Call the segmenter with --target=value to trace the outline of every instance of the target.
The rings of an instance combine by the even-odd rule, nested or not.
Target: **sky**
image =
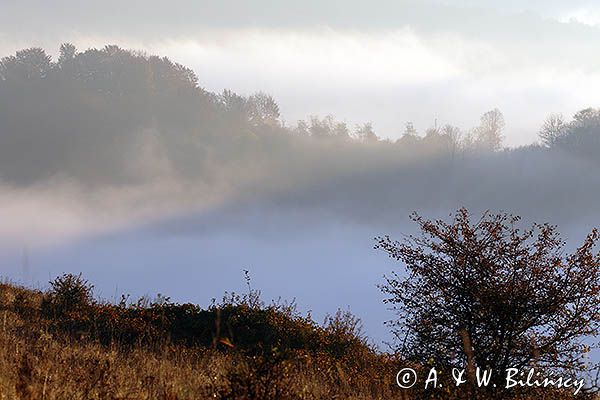
[[[42,46],[55,55],[61,42],[72,42],[82,49],[111,43],[169,57],[196,70],[202,87],[218,92],[227,88],[246,95],[260,90],[272,94],[280,104],[283,117],[289,125],[310,115],[332,114],[350,125],[371,121],[380,137],[398,138],[409,120],[420,132],[436,124],[452,123],[466,130],[477,125],[480,114],[497,107],[504,113],[507,122],[506,145],[513,146],[532,143],[543,120],[549,113],[559,112],[568,117],[580,109],[598,104],[600,77],[600,6],[591,1],[478,1],[472,0],[380,1],[321,1],[289,2],[264,0],[248,1],[179,1],[167,3],[156,1],[131,1],[124,4],[113,0],[83,3],[71,0],[47,1],[4,2],[0,22],[0,54],[9,54],[22,47]]]

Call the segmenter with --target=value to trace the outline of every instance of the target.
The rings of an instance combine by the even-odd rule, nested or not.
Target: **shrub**
[[[93,285],[89,284],[87,280],[83,279],[81,275],[66,274],[57,278],[50,282],[50,287],[42,301],[41,308],[41,315],[56,323],[54,324],[69,331],[78,330],[85,330],[88,326],[89,314],[94,303],[93,294]]]

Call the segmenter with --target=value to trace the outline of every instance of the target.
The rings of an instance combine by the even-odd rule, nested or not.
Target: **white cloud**
[[[581,7],[576,9],[565,12],[559,17],[559,20],[566,23],[573,22],[580,23],[585,25],[594,26],[600,26],[600,8],[585,7]]]
[[[383,86],[402,84],[418,81],[427,83],[452,79],[460,75],[460,70],[452,60],[437,53],[435,49],[424,44],[421,38],[408,28],[386,32],[364,33],[323,28],[317,31],[258,30],[254,29],[223,32],[215,32],[200,40],[170,41],[150,45],[150,51],[170,55],[174,58],[195,67],[201,78],[207,75],[222,81],[275,80],[283,85],[309,81],[314,85],[324,84],[336,86],[345,86],[352,82],[352,86],[379,88]]]

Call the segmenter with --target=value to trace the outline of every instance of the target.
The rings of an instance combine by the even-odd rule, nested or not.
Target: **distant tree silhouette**
[[[311,137],[318,139],[328,139],[343,140],[350,139],[350,134],[346,123],[335,120],[333,116],[328,115],[323,118],[319,118],[318,116],[311,116],[309,123],[303,121],[299,121],[298,126],[298,131],[306,130]]]
[[[299,120],[296,125],[292,130],[294,134],[296,134],[300,136],[309,136],[310,134],[310,128],[308,123],[304,120]]]
[[[566,126],[563,118],[561,114],[550,114],[546,119],[543,124],[538,134],[541,141],[545,146],[550,147],[554,146],[560,138],[564,133]]]
[[[430,152],[434,152],[438,154],[451,154],[453,158],[460,146],[460,130],[456,127],[448,124],[442,127],[433,127],[426,130],[425,136],[422,140],[422,145],[427,148]]]
[[[193,168],[200,170],[201,159],[194,148],[192,135],[203,137],[208,144],[211,132],[225,130],[227,118],[223,117],[216,98],[198,87],[198,79],[191,70],[164,58],[150,57],[111,45],[79,52],[72,44],[64,43],[56,63],[40,48],[20,50],[13,56],[0,59],[0,169],[4,180],[27,182],[58,174],[93,182],[100,180],[125,181],[143,179],[144,168],[139,168],[138,150],[145,142],[151,142],[169,157],[173,167],[177,169]]]
[[[401,355],[426,363],[431,360],[438,365],[463,367],[469,363],[473,366],[501,372],[510,367],[524,368],[533,363],[541,367],[561,369],[573,372],[583,368],[581,356],[588,350],[582,338],[597,335],[600,322],[600,255],[596,248],[599,238],[598,230],[593,230],[579,247],[570,254],[565,253],[563,242],[555,226],[535,224],[526,230],[518,228],[519,217],[506,214],[487,214],[473,222],[467,210],[461,208],[450,222],[427,220],[415,214],[411,217],[420,227],[422,233],[399,242],[386,237],[378,238],[377,246],[406,266],[406,273],[391,275],[382,287],[389,303],[398,311],[399,319],[392,327],[400,342]],[[502,380],[503,376],[495,375],[495,379]]]
[[[149,55],[112,45],[80,51],[73,44],[64,43],[55,62],[42,48],[24,49],[0,60],[0,178],[3,183],[29,184],[57,177],[90,184],[126,184],[152,181],[159,177],[170,177],[212,182],[226,170],[228,179],[237,180],[246,175],[266,171],[292,175],[351,172],[359,168],[378,166],[378,170],[396,170],[401,162],[421,166],[417,169],[403,168],[404,174],[394,174],[388,179],[402,179],[414,186],[420,181],[434,179],[438,187],[446,187],[448,181],[437,180],[454,174],[464,187],[471,186],[477,178],[473,172],[484,168],[465,169],[472,153],[482,150],[497,150],[500,145],[504,123],[500,111],[493,110],[482,117],[481,126],[465,135],[451,125],[431,130],[421,137],[411,123],[399,131],[397,140],[379,140],[371,124],[360,124],[351,130],[347,123],[330,116],[314,116],[291,127],[284,126],[277,102],[270,95],[260,92],[246,97],[225,89],[222,93],[211,93],[200,86],[199,79],[192,70],[167,58]],[[577,155],[578,163],[591,161],[600,149],[597,111],[590,109],[578,113],[552,147]],[[565,158],[556,151],[524,148],[511,150],[517,156],[507,164],[519,165],[536,156],[545,164],[558,165],[555,157]],[[452,171],[444,169],[459,150],[466,162]],[[418,191],[403,194],[405,207]],[[558,169],[568,175],[576,174],[569,167]],[[369,179],[374,184],[381,184],[379,174]],[[573,180],[564,180],[560,187],[568,187]],[[549,202],[558,201],[559,196],[547,197]],[[446,193],[456,197],[452,189],[445,188]],[[546,183],[555,189],[558,184],[553,181]],[[485,163],[488,158],[479,158],[476,163]],[[377,141],[378,146],[363,146]],[[555,193],[569,192],[556,189]]]
[[[40,79],[47,77],[52,68],[51,57],[45,53],[44,49],[38,48],[32,48],[23,50],[16,52],[15,56],[4,57],[0,62],[0,77],[5,81],[9,81],[24,82],[24,81]]]
[[[402,135],[396,143],[403,146],[409,147],[413,147],[419,145],[420,139],[417,131],[414,127],[413,122],[407,122],[405,125],[405,129]]]
[[[600,109],[588,108],[578,112],[573,116],[573,120],[565,126],[564,131],[557,139],[554,146],[575,154],[593,159],[598,160],[597,156],[600,149]]]
[[[239,124],[243,124],[250,119],[250,108],[247,99],[229,90],[224,90],[220,96],[219,95],[219,100],[222,106],[228,117]]]
[[[418,133],[414,126],[412,122],[407,122],[405,125],[405,130],[403,134],[405,136],[418,136]]]
[[[435,126],[436,127],[431,127],[426,130],[425,133],[425,137],[436,137],[441,136],[440,130],[439,127]]]
[[[461,146],[462,136],[462,131],[457,127],[449,124],[445,124],[441,130],[441,134],[446,138],[446,142],[449,150],[453,157],[454,157],[459,150]]]
[[[502,134],[505,127],[505,123],[503,115],[498,109],[495,109],[482,114],[480,124],[474,131],[475,141],[475,145],[478,149],[486,151],[496,151],[500,149],[502,144],[503,138]]]
[[[280,112],[279,107],[273,97],[262,92],[252,95],[248,98],[249,122],[255,126],[267,125],[272,126],[278,126],[279,124]]]
[[[58,60],[58,67],[61,68],[74,59],[77,53],[77,49],[73,44],[69,43],[65,43],[60,46],[60,52]]]
[[[559,149],[579,156],[586,157],[592,160],[597,160],[597,155],[600,150],[600,109],[590,108],[586,108],[576,113],[571,121],[565,122],[560,114],[552,114],[547,117],[540,130],[539,136],[543,144],[550,148]]]
[[[375,143],[379,141],[378,136],[374,133],[373,127],[371,123],[366,123],[361,125],[357,125],[355,129],[355,135],[358,139],[364,143]]]
[[[583,127],[591,125],[596,125],[597,121],[600,117],[600,110],[589,107],[590,108],[583,109],[577,112],[573,117],[574,125],[579,127]]]

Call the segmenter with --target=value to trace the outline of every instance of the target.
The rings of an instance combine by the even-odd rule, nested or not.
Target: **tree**
[[[227,115],[231,120],[238,124],[242,124],[248,121],[249,117],[249,111],[248,100],[244,97],[237,94],[229,90],[224,90],[219,96],[219,102]]]
[[[379,141],[379,139],[373,129],[372,123],[368,122],[370,123],[365,123],[361,125],[357,125],[355,129],[355,135],[361,142],[368,143],[375,143]]]
[[[412,122],[407,122],[405,125],[405,130],[400,138],[395,142],[403,146],[414,146],[418,144],[420,140],[418,133],[414,126]]]
[[[437,120],[435,126],[428,128],[425,132],[425,136],[422,142],[432,149],[436,149],[437,151],[451,154],[453,158],[460,146],[461,132],[459,128],[449,124],[439,127],[437,125]]]
[[[310,116],[310,126],[309,128],[310,136],[317,138],[323,138],[332,136],[333,124],[334,123],[333,118],[331,115],[325,117],[321,120],[318,116]]]
[[[42,48],[30,48],[22,50],[16,52],[15,56],[6,57],[0,60],[0,80],[7,80],[24,81],[45,78],[51,70],[53,65],[50,57]]]
[[[446,138],[451,154],[454,156],[460,147],[461,145],[462,135],[461,131],[458,127],[448,124],[443,126],[441,131],[443,136]]]
[[[332,136],[339,139],[345,140],[350,138],[350,132],[348,127],[346,123],[344,122],[339,122],[332,120],[331,127]]]
[[[279,107],[273,97],[262,92],[260,92],[253,95],[248,98],[248,110],[250,123],[256,126],[266,125],[275,126],[279,125],[280,112]]]
[[[442,135],[447,137],[450,139],[454,146],[458,146],[460,142],[462,134],[460,128],[457,127],[450,124],[447,124],[442,127],[441,132]]]
[[[405,125],[405,130],[403,134],[403,136],[412,136],[417,137],[418,135],[418,133],[414,127],[413,123],[409,121]]]
[[[311,116],[310,121],[310,125],[308,129],[311,136],[315,138],[324,138],[346,140],[350,138],[349,131],[346,123],[336,121],[332,115],[328,115],[321,119],[317,116]]]
[[[505,125],[503,114],[497,109],[490,110],[482,115],[480,121],[480,126],[474,129],[475,139],[475,144],[478,149],[486,151],[495,151],[500,150],[503,139],[502,133],[504,129]]]
[[[564,133],[566,126],[563,118],[561,114],[550,114],[545,120],[538,134],[539,137],[543,144],[549,147],[553,147]]]
[[[65,66],[66,64],[70,62],[75,58],[77,51],[76,47],[73,44],[69,43],[63,43],[60,47],[60,52],[58,60],[58,65],[61,67]]]
[[[600,151],[600,109],[587,108],[578,112],[573,116],[573,120],[563,126],[560,133],[553,142],[553,146],[576,154],[580,156],[588,157],[593,160],[597,160],[598,151]]]
[[[459,209],[450,222],[426,220],[416,214],[411,217],[420,227],[421,235],[407,237],[403,242],[393,241],[388,236],[378,238],[376,247],[384,250],[391,257],[404,263],[408,274],[403,277],[396,273],[387,277],[382,289],[389,297],[385,300],[397,310],[399,318],[393,325],[394,332],[400,340],[402,355],[418,362],[433,360],[439,365],[463,367],[467,364],[495,371],[503,371],[510,367],[523,368],[535,362],[538,366],[574,372],[584,368],[580,357],[587,349],[581,338],[597,335],[600,321],[600,254],[594,251],[600,234],[594,229],[579,247],[570,254],[565,254],[564,246],[556,227],[548,224],[536,224],[524,230],[517,228],[520,218],[505,213],[495,214],[486,213],[473,224],[466,209]],[[496,374],[492,378],[500,381],[504,378]]]
[[[600,110],[599,110],[590,107],[579,111],[573,116],[574,123],[579,126],[584,126],[595,123],[600,117]]]
[[[292,129],[292,132],[297,135],[302,136],[310,136],[310,132],[308,123],[307,122],[303,120],[299,120],[297,123],[296,127]]]

